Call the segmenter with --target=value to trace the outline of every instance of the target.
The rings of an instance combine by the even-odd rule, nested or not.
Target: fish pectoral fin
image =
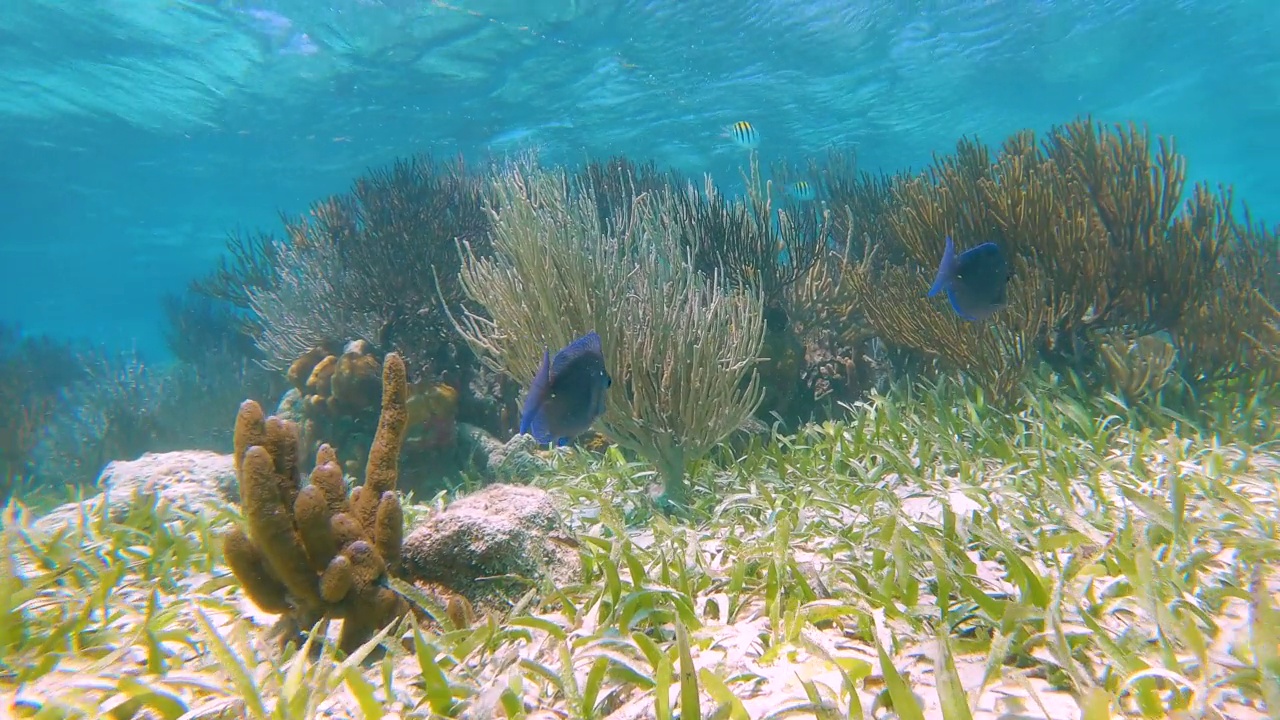
[[[963,319],[973,322],[977,320],[977,319],[962,309],[956,298],[954,291],[948,288],[947,293],[948,300],[954,311]]]
[[[554,439],[555,435],[552,431],[545,406],[541,406],[538,410],[532,417],[530,425],[530,434],[540,443],[545,443],[550,442]]]

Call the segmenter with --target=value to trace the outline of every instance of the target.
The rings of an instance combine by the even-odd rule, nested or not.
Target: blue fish
[[[932,297],[944,289],[954,311],[963,319],[975,322],[985,320],[1007,304],[1006,289],[1008,281],[1011,276],[1006,258],[998,245],[991,242],[983,243],[956,255],[952,239],[948,235],[944,253],[934,282],[926,297]]]
[[[605,410],[605,395],[612,382],[606,369],[600,337],[594,330],[567,345],[552,358],[545,348],[543,361],[529,388],[520,422],[520,432],[532,435],[537,442],[566,445],[570,439],[586,431]]]

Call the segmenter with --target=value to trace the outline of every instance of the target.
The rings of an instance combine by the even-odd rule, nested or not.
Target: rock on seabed
[[[124,518],[129,508],[139,496],[153,496],[178,510],[197,514],[209,512],[230,502],[239,502],[238,487],[232,455],[200,450],[186,450],[164,453],[148,453],[129,461],[118,460],[107,463],[95,484],[102,490],[100,494],[79,503],[66,503],[56,508],[35,523],[37,531],[52,532],[61,527],[78,523],[84,506],[95,510],[105,504],[111,519],[118,522]]]

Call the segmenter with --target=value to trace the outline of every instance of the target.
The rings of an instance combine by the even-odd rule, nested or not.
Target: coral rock
[[[273,414],[278,417],[296,422],[300,424],[304,423],[306,419],[305,411],[306,407],[304,394],[296,388],[291,388],[282,396]]]
[[[454,446],[457,438],[457,428],[456,421],[459,404],[459,395],[457,390],[447,383],[436,382],[413,388],[408,403],[410,433],[406,441],[409,446],[418,449],[439,449]]]
[[[336,410],[341,413],[354,414],[374,405],[379,398],[381,382],[381,363],[372,351],[372,347],[365,341],[354,341],[348,345],[341,356],[337,360],[335,370],[330,380],[329,395]]]
[[[470,453],[470,463],[482,476],[504,482],[519,482],[546,470],[547,462],[533,453],[539,447],[530,435],[517,434],[504,444],[482,429],[465,423],[458,423],[458,442]]]
[[[289,369],[289,379],[301,396],[301,408],[308,419],[362,416],[366,410],[376,407],[381,391],[382,362],[368,341],[356,340],[348,343],[338,354],[323,347],[313,348],[293,362]]]
[[[498,484],[455,500],[441,512],[428,518],[405,538],[402,549],[405,574],[414,579],[443,586],[477,604],[496,599],[513,600],[528,589],[528,584],[500,577],[507,575],[520,576],[534,583],[552,582],[562,584],[576,581],[581,571],[581,561],[551,496],[544,490],[526,486]]]
[[[85,500],[91,508],[105,504],[112,521],[122,521],[128,510],[139,497],[151,496],[176,509],[195,514],[210,514],[227,502],[237,499],[238,488],[232,455],[195,450],[160,453],[147,453],[133,461],[112,461],[102,471],[97,482],[102,491],[101,495]],[[43,532],[80,522],[82,503],[68,503],[56,508],[37,522],[36,527]]]

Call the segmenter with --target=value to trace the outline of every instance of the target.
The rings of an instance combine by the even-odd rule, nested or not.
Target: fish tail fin
[[[549,350],[545,349],[542,363],[533,380],[527,393],[524,407],[521,417],[519,433],[532,433],[541,443],[546,441],[537,437],[537,430],[542,430],[543,423],[539,422],[538,414],[550,381],[550,359]]]
[[[956,255],[953,241],[951,237],[947,235],[945,249],[933,284],[926,297],[933,297],[945,287],[949,279],[953,273],[956,262]]]

